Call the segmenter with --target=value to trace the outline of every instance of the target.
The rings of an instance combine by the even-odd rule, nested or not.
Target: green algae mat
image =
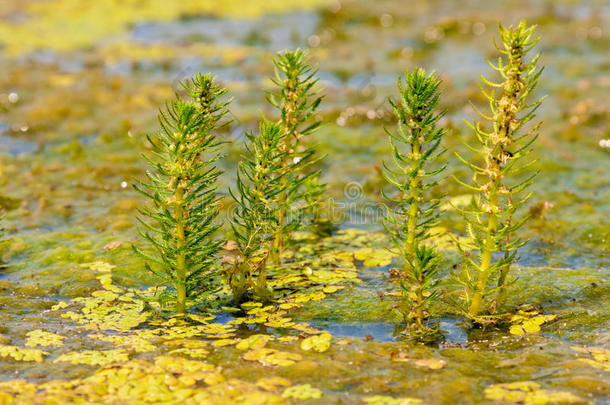
[[[497,2],[422,1],[155,1],[5,0],[0,7],[0,203],[3,212],[0,281],[0,404],[131,403],[270,404],[605,404],[610,393],[609,299],[610,197],[610,60],[610,6],[604,1],[507,1]],[[419,65],[437,72],[444,84],[440,106],[448,112],[437,124],[446,130],[447,177],[470,177],[452,154],[475,136],[463,121],[477,118],[468,101],[483,102],[477,77],[494,73],[484,59],[497,57],[492,41],[497,35],[497,23],[516,24],[523,18],[536,26],[544,72],[535,95],[547,95],[537,115],[544,122],[534,148],[536,178],[532,196],[522,209],[532,216],[519,233],[531,241],[519,250],[506,303],[516,310],[505,325],[473,328],[440,299],[431,306],[445,338],[426,346],[403,339],[395,272],[401,260],[387,249],[391,241],[382,224],[383,202],[379,192],[387,185],[379,166],[392,153],[384,129],[397,125],[387,99],[395,92],[396,78]],[[144,176],[148,166],[141,156],[152,149],[146,135],[158,131],[157,112],[196,71],[213,73],[232,96],[231,123],[219,130],[218,137],[226,142],[219,189],[221,223],[230,218],[234,209],[224,191],[236,183],[235,170],[243,154],[244,132],[256,128],[261,114],[276,114],[265,102],[265,90],[272,90],[273,58],[279,50],[305,48],[317,66],[324,97],[319,112],[324,124],[312,135],[317,154],[324,155],[320,178],[329,185],[322,200],[335,228],[323,236],[300,230],[283,253],[283,265],[269,267],[268,284],[276,292],[272,302],[229,302],[230,288],[222,287],[209,297],[211,307],[194,302],[185,317],[174,316],[152,299],[165,291],[132,248],[142,246],[135,219],[146,201],[130,185]],[[468,234],[459,211],[473,197],[451,178],[442,184],[442,217],[432,242],[445,258],[439,288],[445,299],[460,287],[451,276],[459,266],[460,255],[454,242]],[[231,259],[235,249],[229,242],[220,252],[223,261]]]

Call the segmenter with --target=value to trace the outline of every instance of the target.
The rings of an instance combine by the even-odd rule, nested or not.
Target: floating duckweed
[[[388,396],[375,395],[377,396],[370,396],[363,398],[363,402],[370,405],[417,405],[424,404],[422,400],[414,398],[395,398]]]
[[[540,326],[555,319],[557,315],[541,315],[534,311],[528,312],[520,310],[517,314],[513,315],[511,319],[510,333],[514,335],[523,335],[529,333],[536,333],[540,331]]]
[[[275,391],[281,388],[290,386],[293,384],[289,380],[279,377],[274,376],[272,377],[265,377],[260,379],[256,382],[256,386],[268,391]]]
[[[251,361],[256,361],[266,366],[289,366],[302,359],[301,355],[295,353],[285,352],[273,349],[265,348],[261,348],[259,349],[255,349],[245,353],[242,357],[246,360]]]
[[[320,399],[322,396],[322,391],[318,389],[313,387],[309,384],[302,384],[285,389],[282,395],[285,398],[291,398],[300,400],[315,399]]]
[[[330,348],[332,336],[328,333],[322,333],[322,334],[309,337],[303,340],[300,345],[301,349],[305,351],[325,352]]]
[[[138,353],[146,352],[150,352],[156,350],[156,346],[151,343],[143,337],[138,335],[124,335],[126,336],[117,335],[91,334],[87,337],[94,339],[102,341],[113,344],[115,346],[121,347],[127,349],[132,350]]]
[[[240,341],[235,347],[240,350],[256,349],[263,348],[272,338],[272,336],[263,334],[255,334],[245,339]]]
[[[27,337],[25,345],[26,347],[49,346],[62,346],[65,337],[60,335],[40,330],[35,330],[27,333]]]
[[[571,347],[571,349],[579,353],[591,355],[594,359],[588,358],[579,358],[579,360],[584,362],[595,368],[607,371],[610,371],[610,350],[602,348],[596,347]]]
[[[45,355],[49,354],[41,350],[35,349],[27,349],[21,348],[17,346],[7,345],[0,345],[0,357],[9,357],[17,361],[27,361],[42,362]]]
[[[485,397],[490,400],[494,400],[506,402],[517,402],[526,405],[565,404],[584,404],[589,403],[568,392],[556,391],[542,390],[540,384],[529,381],[522,382],[506,383],[493,385],[485,388]]]
[[[127,362],[129,359],[129,354],[127,350],[123,349],[113,349],[109,350],[103,351],[88,350],[63,354],[53,361],[56,362],[68,362],[74,364],[82,364],[103,366],[116,363]]]

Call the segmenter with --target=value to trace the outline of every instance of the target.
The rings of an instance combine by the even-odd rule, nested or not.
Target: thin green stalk
[[[488,219],[486,231],[487,235],[486,237],[484,250],[481,257],[481,263],[477,281],[475,293],[474,293],[469,311],[470,316],[476,317],[480,311],[484,293],[486,289],[492,262],[493,253],[495,249],[495,245],[494,241],[497,228],[497,218],[495,214],[490,213]],[[497,201],[497,194],[494,193],[491,197],[490,201],[492,204]]]
[[[308,167],[318,162],[319,158],[315,158],[315,150],[302,144],[304,138],[313,133],[320,124],[316,121],[317,111],[321,98],[316,96],[314,88],[319,80],[315,78],[316,70],[312,68],[307,57],[303,51],[298,49],[280,54],[275,58],[276,76],[274,80],[277,90],[269,94],[268,101],[281,112],[278,122],[281,129],[286,135],[279,145],[282,154],[281,171],[292,170],[291,176],[285,176],[281,179],[282,191],[279,196],[277,213],[278,227],[273,243],[273,251],[269,260],[277,266],[281,261],[286,242],[290,237],[292,231],[302,227],[302,216],[307,209],[314,210],[309,205],[315,204],[321,195],[323,187],[301,188],[293,189],[288,186],[293,175],[299,178],[308,177],[307,181],[313,181],[317,183],[318,171],[312,172]],[[300,208],[295,208],[295,204],[300,204]],[[288,212],[292,213],[289,221]],[[303,185],[308,184],[304,180]]]
[[[418,215],[418,201],[420,197],[420,187],[419,189],[420,179],[418,161],[414,159],[411,166],[412,173],[415,173],[410,180],[409,190],[411,198],[411,203],[409,208],[409,212],[407,230],[407,235],[405,247],[406,253],[410,256],[414,255],[416,248],[416,239]],[[413,134],[411,138],[415,139],[412,148],[412,153],[414,157],[419,155],[420,151],[420,146],[417,140],[417,134]],[[409,262],[405,262],[405,266],[407,266]]]
[[[433,197],[430,190],[438,184],[432,178],[444,170],[444,166],[434,169],[429,166],[443,153],[438,149],[445,131],[435,126],[445,112],[438,113],[434,111],[438,105],[440,96],[440,81],[434,73],[428,74],[422,68],[405,74],[404,85],[401,78],[397,81],[401,99],[397,102],[389,100],[398,122],[397,134],[388,131],[392,153],[392,168],[384,163],[383,177],[396,189],[396,196],[390,197],[384,192],[385,199],[393,205],[388,207],[384,225],[391,237],[395,250],[403,259],[403,270],[398,280],[403,293],[397,307],[405,322],[405,333],[410,339],[424,341],[436,340],[440,333],[437,323],[431,322],[430,308],[439,295],[437,274],[440,266],[440,256],[431,244],[429,230],[437,224],[440,213],[438,212],[439,200]],[[410,153],[402,152],[403,147],[410,149]]]
[[[519,164],[531,151],[531,147],[537,136],[537,130],[540,124],[535,124],[524,136],[517,133],[533,119],[542,99],[530,104],[526,99],[534,90],[542,70],[536,67],[538,56],[534,56],[529,62],[525,62],[525,56],[537,43],[539,39],[532,39],[533,27],[528,27],[523,20],[517,27],[499,27],[502,43],[498,50],[505,58],[499,57],[496,65],[489,63],[499,73],[503,81],[498,83],[482,78],[483,83],[491,87],[491,91],[481,90],[489,102],[491,113],[486,115],[477,110],[482,117],[491,123],[492,128],[486,132],[479,123],[470,125],[482,147],[478,148],[468,147],[472,150],[479,150],[480,156],[486,163],[485,167],[480,167],[457,154],[458,158],[474,172],[472,185],[461,183],[476,193],[470,207],[461,211],[468,222],[468,227],[471,238],[469,243],[458,242],[458,246],[463,258],[462,275],[457,278],[465,287],[464,301],[467,305],[466,313],[471,319],[480,320],[482,311],[491,316],[502,306],[511,266],[516,259],[517,249],[527,242],[512,236],[524,223],[528,217],[515,221],[516,210],[532,195],[520,196],[521,192],[531,185],[533,176],[518,180],[530,164]],[[468,250],[479,250],[481,261],[475,262]],[[493,257],[494,252],[504,253],[502,257],[494,262]],[[490,279],[497,280],[494,288],[489,288]],[[493,89],[500,89],[497,97]]]
[[[246,153],[239,165],[237,177],[237,193],[230,192],[237,205],[232,226],[240,257],[230,271],[229,280],[235,298],[238,302],[251,292],[252,298],[267,302],[273,295],[266,284],[268,263],[274,252],[276,237],[280,232],[279,213],[283,203],[281,199],[283,192],[289,195],[302,186],[307,177],[298,177],[294,175],[301,167],[299,162],[286,165],[283,158],[287,152],[280,146],[287,135],[278,124],[263,120],[260,124],[258,134],[247,133]],[[304,157],[306,162],[310,157]],[[247,280],[244,286],[243,280]]]
[[[176,223],[176,250],[177,254],[176,261],[176,277],[177,301],[176,312],[180,315],[184,315],[186,310],[186,259],[184,251],[184,248],[186,244],[184,228],[183,195],[183,191],[182,187],[178,187],[175,197],[175,202],[174,206]]]
[[[163,301],[175,301],[175,311],[181,315],[185,314],[188,300],[206,303],[206,298],[218,290],[219,277],[216,256],[222,241],[212,237],[219,226],[215,223],[218,215],[218,201],[215,185],[220,172],[214,164],[220,157],[221,142],[217,141],[215,133],[221,119],[227,112],[227,103],[219,100],[227,91],[216,84],[213,76],[198,74],[184,84],[191,100],[185,101],[178,98],[167,103],[167,109],[159,114],[161,130],[158,134],[147,137],[154,151],[147,159],[151,167],[147,174],[147,180],[134,184],[134,188],[148,199],[149,203],[141,212],[142,216],[137,219],[141,222],[140,234],[150,247],[144,250],[134,247],[146,262],[146,269],[154,273],[165,283],[175,288],[175,296],[170,288],[158,298]]]

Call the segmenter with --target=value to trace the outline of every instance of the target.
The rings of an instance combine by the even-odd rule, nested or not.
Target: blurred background
[[[528,207],[535,217],[526,231],[533,239],[520,264],[604,268],[608,265],[610,196],[609,133],[610,47],[610,4],[603,0],[411,1],[239,0],[212,1],[110,0],[0,0],[0,202],[7,213],[3,224],[12,241],[2,254],[11,267],[0,279],[0,288],[12,288],[34,297],[50,292],[70,296],[78,295],[95,283],[93,276],[73,271],[74,267],[103,256],[120,265],[118,273],[125,285],[142,276],[129,244],[136,240],[135,214],[142,202],[129,185],[144,173],[145,163],[140,156],[149,147],[144,134],[157,131],[156,111],[180,89],[179,82],[198,71],[213,73],[230,90],[233,121],[220,136],[231,141],[223,164],[225,185],[231,185],[242,148],[243,131],[256,127],[262,113],[273,118],[273,111],[265,102],[265,91],[271,89],[272,56],[283,49],[306,48],[319,69],[320,87],[325,96],[321,109],[324,125],[311,140],[326,157],[323,166],[323,179],[330,184],[328,198],[360,207],[378,203],[382,181],[378,169],[390,150],[383,128],[395,126],[386,98],[396,94],[396,77],[417,66],[436,70],[443,79],[445,90],[442,104],[449,112],[441,124],[451,130],[446,143],[451,173],[463,178],[469,174],[451,154],[472,136],[463,120],[478,119],[468,101],[483,105],[478,75],[496,78],[484,58],[497,58],[492,39],[497,37],[497,23],[514,24],[523,19],[538,26],[540,63],[546,67],[537,96],[547,95],[539,114],[544,123],[537,150],[539,176]],[[378,220],[367,221],[366,215],[355,219],[343,214],[344,225],[380,229]],[[457,202],[467,192],[451,179],[441,186]],[[459,217],[450,213],[443,226],[461,232]],[[357,192],[345,195],[346,184],[357,184]]]

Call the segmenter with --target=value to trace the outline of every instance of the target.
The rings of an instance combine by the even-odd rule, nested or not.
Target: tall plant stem
[[[487,284],[488,277],[491,269],[492,257],[495,246],[494,240],[497,228],[497,216],[492,212],[489,213],[486,235],[485,248],[481,256],[481,264],[476,286],[476,290],[473,297],[469,310],[469,314],[472,318],[478,316]],[[490,201],[491,209],[497,205],[498,196],[496,192],[491,195]]]
[[[419,196],[418,187],[420,180],[418,174],[415,174],[410,180],[410,185],[409,189],[412,200],[409,209],[409,215],[407,229],[407,235],[405,247],[405,250],[408,256],[412,257],[414,255],[416,246],[416,232],[419,206],[418,205]],[[412,146],[412,154],[415,156],[419,155],[420,151],[420,144],[415,140]],[[415,173],[419,172],[419,167],[417,159],[412,161],[411,170]],[[407,266],[410,266],[409,262],[404,262],[405,270],[408,270]],[[416,134],[412,134],[413,139],[417,139]]]
[[[178,315],[184,315],[186,308],[186,259],[184,249],[186,243],[184,221],[185,220],[183,206],[184,191],[182,187],[178,187],[175,195],[176,243],[177,256],[176,261],[176,279],[177,300],[176,311]]]

